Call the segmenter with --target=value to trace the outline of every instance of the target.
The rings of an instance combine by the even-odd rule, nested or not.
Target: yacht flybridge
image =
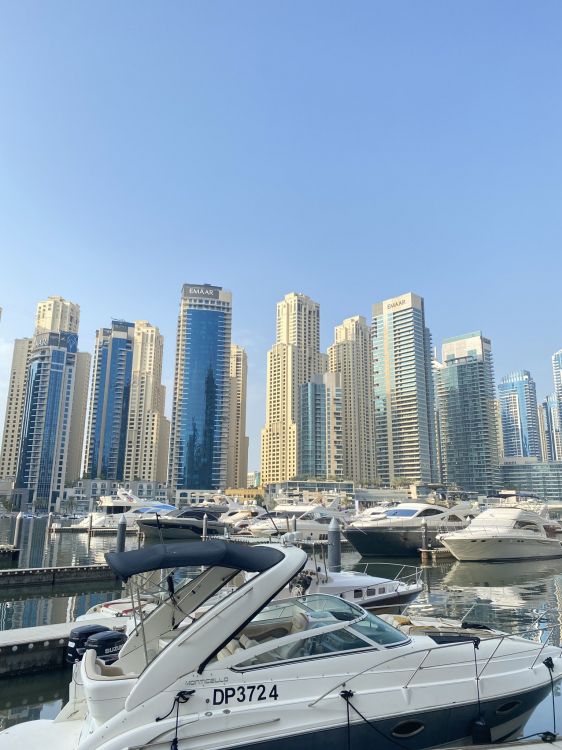
[[[438,643],[427,635],[409,636],[354,604],[328,595],[311,595],[271,602],[277,594],[305,565],[308,557],[300,548],[275,545],[249,547],[223,540],[180,543],[106,555],[109,565],[136,596],[138,579],[151,571],[187,566],[204,566],[203,573],[176,590],[170,575],[168,597],[135,627],[112,666],[105,665],[90,648],[74,667],[69,701],[54,721],[40,720],[14,726],[0,733],[0,750],[43,747],[72,750],[174,749],[184,750],[299,749],[304,741],[311,750],[342,748],[392,750],[405,746],[418,750],[470,738],[475,726],[489,730],[492,740],[513,736],[562,674],[561,650],[541,642],[482,629],[477,637],[460,632],[448,643]],[[256,573],[201,614],[206,603],[241,572]]]

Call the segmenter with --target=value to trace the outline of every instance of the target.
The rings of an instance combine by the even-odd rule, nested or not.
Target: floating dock
[[[110,569],[108,565],[87,565],[43,568],[17,568],[0,570],[0,585],[17,587],[22,586],[53,586],[66,583],[81,583],[102,581],[107,582],[117,582],[115,575]]]
[[[93,536],[116,535],[118,530],[117,526],[113,527],[95,527],[89,528],[89,527],[67,526],[69,527],[52,526],[50,529],[50,533],[84,533]],[[128,535],[141,536],[141,531],[137,528],[127,528],[125,532]]]
[[[439,548],[419,549],[422,563],[428,563],[430,562],[435,563],[441,560],[446,560],[453,559],[453,555],[451,554],[449,550],[444,547],[437,547]]]
[[[97,624],[110,626],[107,618],[96,618],[83,623],[73,622],[10,630],[0,632],[0,678],[5,678],[24,675],[54,669],[59,669],[66,666],[65,657],[70,633],[73,628],[81,624]]]

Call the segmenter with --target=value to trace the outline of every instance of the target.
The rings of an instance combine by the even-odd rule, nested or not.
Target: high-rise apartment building
[[[15,340],[2,449],[0,456],[0,477],[16,477],[14,496],[15,504],[29,502],[36,508],[46,509],[59,506],[65,484],[79,479],[89,367],[89,354],[77,352],[78,331],[80,315],[80,306],[56,295],[37,304],[33,338]]]
[[[468,491],[484,493],[499,488],[499,455],[492,352],[490,340],[482,336],[481,331],[448,339],[442,345],[442,362],[436,369],[436,386],[440,431],[440,443],[443,479],[446,484]]]
[[[80,313],[80,308],[78,304],[69,301],[59,296],[51,296],[47,300],[39,302],[36,309],[35,328],[35,334],[50,332],[57,332],[62,331],[77,334],[79,329]]]
[[[437,479],[437,467],[431,346],[431,335],[425,323],[424,299],[412,292],[374,304],[372,321],[373,379],[376,436],[376,468],[378,478],[388,485],[398,481],[429,482]]]
[[[327,369],[327,356],[320,353],[320,315],[319,304],[303,294],[291,293],[277,304],[276,331],[276,344],[268,351],[267,360],[266,422],[262,432],[261,457],[261,477],[263,485],[294,478],[297,473],[298,439],[299,387],[318,374],[324,373]]]
[[[501,412],[503,444],[503,456],[508,457],[520,456],[525,457],[534,456],[541,461],[541,452],[536,393],[535,383],[529,371],[523,370],[504,375],[499,384],[498,390]]]
[[[87,437],[84,456],[85,475],[89,478],[120,480],[124,478],[128,416],[132,371],[132,358],[134,335],[134,324],[125,321],[113,320],[110,328],[99,329],[96,333],[96,338],[90,396]]]
[[[168,478],[169,485],[173,492],[179,489],[214,489],[226,487],[227,474],[230,402],[230,366],[232,299],[231,293],[220,287],[208,285],[183,284],[178,323]]]
[[[141,480],[155,482],[165,482],[167,474],[169,435],[170,430],[169,423],[164,414],[165,404],[165,387],[161,384],[164,340],[157,327],[146,321],[141,320],[134,323],[130,390],[128,402],[127,429],[123,478],[127,481]]]
[[[345,320],[335,328],[335,340],[328,350],[329,371],[341,375],[343,478],[351,480],[358,485],[368,485],[376,479],[375,430],[373,392],[373,377],[371,335],[364,316],[355,316]]]
[[[0,479],[15,478],[17,473],[26,390],[27,371],[33,340],[29,338],[15,339],[6,407],[2,446],[0,454]]]
[[[562,449],[560,428],[559,403],[555,393],[547,396],[545,400],[538,406],[539,424],[539,430],[541,437],[542,459],[545,462],[562,461]]]
[[[300,395],[298,437],[298,452],[297,471],[300,478],[328,479],[326,478],[341,480],[343,475],[342,416],[342,394],[340,374],[331,372],[320,375],[314,375],[310,381],[300,386]]]
[[[34,336],[28,367],[16,487],[21,499],[31,503],[35,509],[46,509],[59,506],[66,480],[69,443],[72,438],[71,427],[76,372],[77,334],[65,332],[46,332]]]
[[[230,352],[229,372],[230,396],[229,436],[227,470],[227,487],[236,488],[245,488],[247,484],[247,476],[249,439],[246,435],[246,406],[247,384],[247,356],[245,350],[236,344],[232,344]]]

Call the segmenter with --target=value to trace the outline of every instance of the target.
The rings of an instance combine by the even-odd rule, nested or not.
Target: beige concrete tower
[[[36,323],[35,334],[49,332],[54,332],[63,331],[73,333],[78,333],[80,317],[80,308],[78,304],[70,302],[59,296],[51,296],[47,300],[38,303],[36,313]]]
[[[303,294],[289,293],[277,306],[276,329],[276,343],[268,353],[267,367],[266,424],[262,432],[261,461],[261,481],[265,484],[292,479],[297,473],[297,436],[299,387],[327,369],[327,358],[319,351],[320,329],[320,319],[319,304]]]
[[[376,479],[375,452],[375,428],[374,417],[372,360],[370,331],[365,319],[361,316],[355,316],[345,320],[335,328],[335,342],[328,350],[329,368],[331,372],[339,373],[341,377],[342,403],[343,477],[360,485],[367,485]]]
[[[247,486],[247,473],[249,440],[246,434],[246,404],[247,382],[247,356],[245,350],[236,344],[232,344],[230,352],[230,403],[229,438],[227,468],[227,487],[236,488],[243,488]]]
[[[91,354],[84,352],[77,352],[76,359],[74,386],[70,425],[70,435],[67,458],[65,484],[69,485],[81,478],[82,461],[88,394],[91,360]]]
[[[15,339],[6,408],[2,446],[0,454],[0,479],[15,478],[17,472],[23,415],[25,401],[27,368],[32,346],[32,338]]]
[[[124,480],[139,480],[166,482],[169,433],[169,421],[164,417],[165,397],[165,388],[161,383],[163,351],[164,340],[157,327],[152,325],[147,321],[135,321],[134,326],[131,383],[129,403],[124,474]]]

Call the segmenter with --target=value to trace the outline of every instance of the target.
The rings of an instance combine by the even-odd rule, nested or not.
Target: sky
[[[562,210],[562,5],[559,1],[477,0],[438,1],[224,0],[145,2],[0,0],[0,345],[0,425],[3,421],[13,339],[32,334],[36,302],[56,293],[81,304],[80,349],[92,352],[95,332],[113,318],[150,320],[165,336],[164,381],[171,392],[178,306],[182,283],[212,283],[233,292],[233,340],[247,349],[249,365],[248,403],[249,469],[259,468],[259,432],[264,423],[266,351],[275,341],[275,303],[290,291],[304,292],[321,304],[322,348],[332,343],[334,326],[350,315],[370,316],[373,303],[411,290],[423,296],[434,342],[480,328],[492,341],[497,379],[511,370],[528,368],[536,379],[540,399],[552,390],[550,356],[562,346],[560,315]]]

